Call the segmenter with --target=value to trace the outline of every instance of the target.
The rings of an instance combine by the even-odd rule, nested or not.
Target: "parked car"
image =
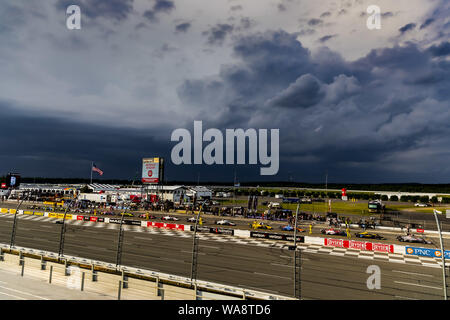
[[[427,203],[415,203],[415,207],[430,207],[431,205]]]

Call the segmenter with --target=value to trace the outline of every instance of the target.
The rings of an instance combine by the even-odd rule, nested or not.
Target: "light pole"
[[[192,254],[191,275],[191,285],[194,280],[196,280],[197,274],[197,265],[198,245],[198,240],[196,236],[198,223],[199,223],[200,216],[202,209],[203,205],[200,205],[199,212],[198,212],[194,228],[193,241]]]
[[[437,210],[433,209],[434,216],[436,221],[437,227],[439,233],[441,250],[442,267],[443,277],[444,298],[444,300],[447,300],[447,288],[446,281],[445,262],[445,253],[443,243],[442,235],[439,222],[437,215],[437,213],[442,214],[442,212]]]
[[[65,232],[66,228],[65,227],[65,223],[67,211],[68,211],[72,204],[74,199],[75,199],[79,196],[77,195],[75,195],[70,201],[64,213],[64,215],[61,228],[60,239],[59,245],[58,260],[59,261],[63,255],[64,251]]]
[[[118,236],[118,244],[116,256],[116,268],[121,265],[122,256],[123,238],[123,225],[124,215],[126,211],[125,208],[123,212],[122,211],[121,219],[119,227]]]
[[[17,224],[17,217],[18,211],[20,207],[24,201],[26,199],[29,197],[30,191],[29,191],[27,192],[26,193],[26,197],[24,196],[19,204],[16,208],[16,211],[15,211],[13,223],[11,237],[10,246],[10,250],[13,246],[14,248],[15,239]]]
[[[300,199],[298,199],[298,203],[295,216],[294,235],[294,270],[293,268],[294,276],[294,296],[298,299],[302,298],[301,297],[300,275],[300,270],[297,268],[301,268],[301,265],[297,267],[297,256],[298,254],[301,260],[301,253],[297,251],[297,234],[298,216],[300,204]]]

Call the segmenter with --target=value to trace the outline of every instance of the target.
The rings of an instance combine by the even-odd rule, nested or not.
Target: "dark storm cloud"
[[[433,23],[436,20],[433,18],[428,18],[420,27],[421,30],[424,29]]]
[[[187,32],[190,27],[191,27],[191,23],[190,22],[186,22],[184,23],[183,23],[176,25],[175,30],[178,34],[178,32],[183,32],[183,33]]]
[[[169,12],[175,9],[175,5],[173,1],[163,0],[156,0],[156,2],[153,8],[154,11],[157,12]]]
[[[309,27],[310,26],[314,26],[321,25],[323,22],[323,20],[314,18],[312,20],[311,18],[308,22]]]
[[[300,76],[297,80],[275,97],[268,101],[268,105],[272,107],[293,108],[307,108],[312,106],[318,103],[324,97],[324,93],[321,89],[321,85],[317,78],[316,78],[310,74]]]
[[[320,38],[319,39],[320,42],[323,43],[333,38],[337,37],[336,33],[335,35],[327,35]]]
[[[175,5],[173,1],[163,0],[156,0],[151,10],[146,10],[143,14],[143,16],[149,20],[149,21],[154,22],[158,21],[158,15],[161,13],[169,13],[173,10],[175,9]]]
[[[243,7],[240,5],[233,5],[235,6],[231,6],[230,9],[232,11],[236,11],[243,10]]]
[[[198,117],[205,112],[220,112],[220,116],[210,125],[218,128],[235,127],[280,128],[280,146],[283,170],[288,170],[290,159],[298,159],[295,170],[322,170],[333,165],[343,176],[349,177],[367,172],[385,177],[387,172],[396,178],[420,172],[433,172],[434,177],[441,177],[436,166],[443,165],[445,157],[442,142],[450,143],[450,113],[448,109],[450,80],[445,76],[450,70],[450,63],[442,61],[434,61],[432,52],[441,52],[437,48],[425,50],[412,43],[370,51],[366,56],[351,62],[346,61],[338,54],[324,47],[313,55],[297,39],[297,34],[289,34],[281,30],[244,36],[236,39],[233,49],[235,55],[240,61],[232,65],[223,66],[218,76],[206,79],[186,81],[179,89],[179,96],[186,105],[201,106]],[[430,154],[437,158],[430,163]],[[444,43],[442,53],[446,52]]]
[[[256,22],[252,19],[248,17],[243,17],[240,19],[239,26],[238,25],[237,30],[242,30],[242,29],[246,30],[249,29],[254,26]]]
[[[118,20],[123,20],[132,12],[133,8],[133,0],[58,0],[56,3],[56,7],[61,10],[66,10],[68,6],[73,5],[77,5],[80,7],[81,13],[86,15],[88,17],[94,19],[99,17],[112,18]]]
[[[433,46],[429,48],[429,50],[432,55],[436,57],[440,57],[450,55],[450,42],[448,41],[444,42],[443,42],[438,45],[433,45]]]
[[[288,10],[287,9],[285,5],[281,3],[277,5],[278,10],[283,12],[284,11]]]
[[[410,23],[400,28],[399,29],[400,33],[403,34],[408,31],[415,29],[416,25],[415,23]]]
[[[152,137],[152,133],[145,130],[119,129],[100,125],[88,124],[46,117],[32,112],[22,112],[4,102],[0,102],[0,112],[2,116],[2,130],[14,133],[8,136],[0,135],[0,142],[3,151],[0,156],[0,175],[11,170],[16,170],[26,176],[80,177],[89,178],[89,171],[90,161],[94,161],[105,172],[104,178],[133,178],[140,165],[141,158],[158,154],[165,155],[167,142],[157,141]]]
[[[229,34],[233,31],[234,27],[233,25],[227,24],[217,24],[217,25],[213,27],[209,30],[202,33],[202,34],[207,36],[207,43],[210,45],[222,45],[228,34]]]

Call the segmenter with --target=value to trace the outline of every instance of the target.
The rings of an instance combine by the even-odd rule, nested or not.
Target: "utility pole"
[[[196,236],[197,230],[198,225],[203,205],[200,205],[199,212],[198,212],[194,228],[193,241],[192,254],[191,275],[191,286],[194,280],[195,281],[196,281],[197,275],[197,267],[198,247],[198,240]]]
[[[60,237],[59,249],[58,256],[58,260],[59,262],[64,253],[64,249],[65,233],[66,228],[65,225],[66,215],[69,209],[73,202],[73,200],[77,198],[78,196],[79,195],[75,195],[73,199],[71,199],[69,204],[66,209],[64,213],[63,221],[62,223]]]
[[[18,211],[20,207],[24,201],[26,199],[29,197],[30,191],[26,192],[26,197],[24,196],[19,204],[16,208],[16,211],[15,211],[13,223],[11,236],[10,245],[10,250],[13,246],[14,247],[15,242],[15,238],[17,225],[17,217]]]

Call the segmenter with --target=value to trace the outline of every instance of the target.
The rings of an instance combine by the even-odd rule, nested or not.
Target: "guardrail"
[[[96,260],[91,260],[74,256],[66,255],[59,260],[56,253],[17,246],[10,249],[8,244],[0,243],[0,261],[4,261],[4,254],[10,254],[19,256],[21,271],[22,276],[25,268],[24,257],[31,258],[40,260],[41,270],[45,270],[48,262],[64,265],[64,270],[66,270],[71,266],[76,266],[83,270],[90,270],[92,281],[96,281],[99,272],[122,276],[118,286],[118,298],[120,299],[122,293],[122,289],[126,289],[130,278],[155,282],[157,289],[156,295],[160,296],[165,289],[158,286],[161,284],[195,290],[195,298],[201,297],[201,293],[208,293],[227,296],[233,298],[252,300],[296,300],[291,297],[284,296],[271,293],[225,285],[208,281],[197,280],[192,284],[190,278],[138,268],[123,266],[116,267],[114,264]],[[82,289],[84,286],[84,275],[86,271],[82,272]],[[52,280],[52,269],[49,276],[50,284]]]

